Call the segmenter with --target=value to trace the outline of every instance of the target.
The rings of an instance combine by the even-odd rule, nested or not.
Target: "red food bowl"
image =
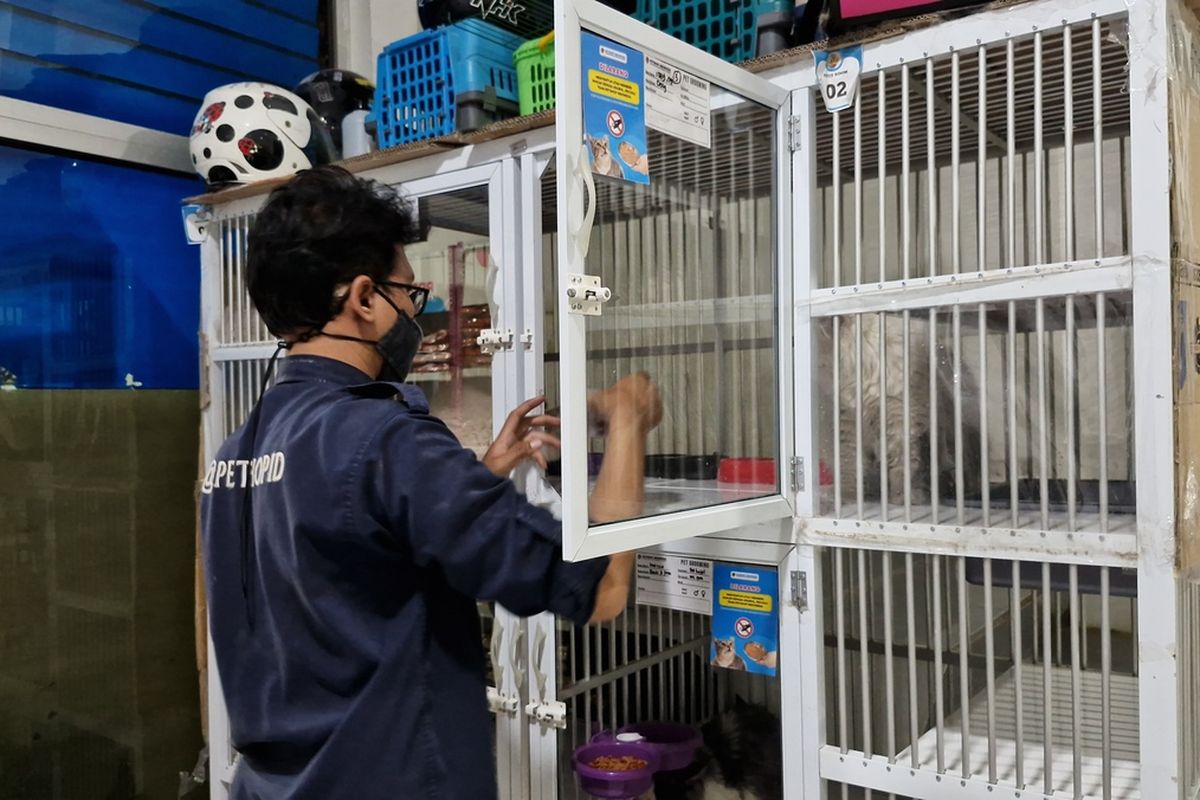
[[[721,461],[718,473],[718,479],[719,483],[765,486],[776,486],[778,473],[775,459],[763,458],[728,458]]]

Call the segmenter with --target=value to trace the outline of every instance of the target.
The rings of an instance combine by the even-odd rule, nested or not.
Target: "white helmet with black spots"
[[[334,148],[327,126],[304,100],[288,90],[271,84],[246,82],[224,85],[208,92],[192,127],[189,142],[191,158],[196,170],[211,188],[281,177],[333,160]]]

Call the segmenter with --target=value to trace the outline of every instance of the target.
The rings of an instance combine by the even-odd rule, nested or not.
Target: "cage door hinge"
[[[532,702],[526,706],[526,712],[529,717],[535,720],[544,727],[564,730],[567,726],[566,720],[567,710],[564,701],[543,703]]]
[[[806,480],[804,459],[800,457],[792,457],[790,461],[790,467],[791,489],[793,493],[798,493],[805,490]]]
[[[803,571],[791,571],[791,602],[800,612],[804,612],[808,610],[808,597],[807,574]]]
[[[494,714],[512,717],[516,715],[519,707],[519,700],[515,697],[508,696],[503,694],[495,687],[487,687],[487,697],[489,709]]]
[[[590,316],[599,316],[602,312],[602,306],[610,300],[612,295],[610,290],[602,286],[599,276],[575,274],[569,274],[566,290],[569,313]]]
[[[802,117],[798,115],[792,115],[788,121],[788,139],[789,151],[793,153],[800,151],[802,148]]]

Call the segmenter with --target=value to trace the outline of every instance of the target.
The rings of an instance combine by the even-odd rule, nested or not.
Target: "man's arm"
[[[662,409],[657,390],[645,374],[637,374],[624,379],[592,399],[592,409],[603,421],[607,430],[606,451],[596,485],[589,502],[589,516],[593,522],[602,524],[638,516],[642,511],[644,500],[644,479],[646,440],[648,434],[661,421]],[[613,555],[597,589],[595,605],[590,622],[601,622],[613,619],[626,608],[634,561],[634,553],[620,553]]]

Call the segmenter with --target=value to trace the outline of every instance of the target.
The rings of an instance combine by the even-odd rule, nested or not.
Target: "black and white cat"
[[[782,773],[781,731],[779,719],[764,707],[737,698],[734,707],[702,726],[704,749],[698,771],[686,781],[674,783],[662,781],[656,783],[655,800],[783,800]]]

